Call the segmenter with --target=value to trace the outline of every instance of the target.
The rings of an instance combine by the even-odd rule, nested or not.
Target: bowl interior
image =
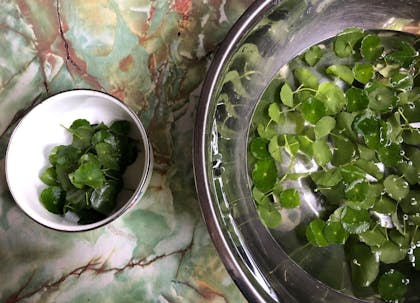
[[[6,160],[6,177],[11,192],[16,202],[29,217],[42,224],[57,230],[76,231],[91,229],[102,225],[113,220],[125,211],[131,203],[135,202],[145,190],[150,173],[151,154],[145,131],[137,116],[118,100],[104,93],[86,90],[76,90],[58,94],[51,97],[35,107],[22,119],[16,127],[11,137],[7,151]],[[131,123],[130,137],[137,139],[139,154],[135,162],[128,167],[123,177],[124,181],[124,189],[118,197],[117,206],[113,214],[101,221],[85,225],[80,225],[61,216],[48,212],[39,201],[40,192],[47,186],[38,178],[43,170],[49,166],[48,157],[54,146],[71,144],[72,136],[65,128],[70,126],[75,119],[85,119],[92,123],[98,123],[103,122],[108,125],[115,120],[127,120]]]
[[[344,29],[351,26],[369,29],[385,29],[417,33],[420,16],[420,2],[386,1],[335,1],[323,2],[315,1],[257,1],[234,27],[219,51],[210,70],[202,91],[196,127],[195,145],[196,149],[195,157],[196,181],[203,213],[217,248],[240,288],[251,301],[286,302],[360,302],[354,296],[347,270],[343,264],[344,252],[338,246],[321,249],[308,249],[298,240],[297,231],[292,229],[268,229],[261,223],[252,198],[247,162],[248,139],[251,121],[260,98],[268,84],[283,65],[310,46],[332,37]],[[314,215],[313,207],[319,204],[310,196],[302,212],[289,213],[290,225]],[[330,287],[321,281],[328,281]]]

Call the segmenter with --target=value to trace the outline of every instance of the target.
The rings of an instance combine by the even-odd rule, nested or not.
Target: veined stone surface
[[[222,264],[201,217],[194,184],[192,165],[192,136],[194,116],[202,81],[213,54],[231,26],[250,4],[251,0],[214,1],[170,0],[6,0],[0,2],[0,269],[0,302],[241,302],[245,301]],[[56,93],[75,88],[88,88],[107,92],[123,101],[138,113],[145,125],[154,150],[155,167],[149,188],[140,202],[112,224],[90,232],[70,234],[50,230],[29,219],[17,206],[10,195],[4,176],[4,157],[10,134],[16,121],[33,105]]]

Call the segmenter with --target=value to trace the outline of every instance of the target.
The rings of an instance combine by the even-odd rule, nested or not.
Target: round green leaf
[[[306,68],[298,68],[293,71],[295,77],[299,83],[308,88],[317,89],[319,84],[318,79],[318,77],[310,70]]]
[[[398,50],[396,50],[386,55],[385,58],[386,62],[399,64],[401,66],[405,68],[408,68],[412,62],[413,62],[416,57],[417,52],[416,51],[410,43],[406,41],[399,41],[399,45]]]
[[[351,161],[351,160],[355,154],[355,149],[354,145],[351,140],[346,137],[339,135],[335,134],[332,138],[333,148],[333,156],[331,162],[333,165],[337,166],[345,164]]]
[[[281,214],[278,211],[271,203],[268,204],[258,205],[257,209],[260,217],[264,225],[268,227],[269,228],[275,228],[279,226],[281,224],[282,220]]]
[[[341,216],[341,221],[343,228],[351,234],[359,234],[369,229],[372,220],[368,211],[363,209],[359,210],[356,210],[350,207],[344,207]]]
[[[364,34],[362,30],[358,28],[348,28],[336,36],[333,46],[334,51],[338,57],[347,57],[351,56],[354,52],[354,46],[363,38]]]
[[[380,145],[378,148],[377,152],[379,160],[386,166],[389,167],[394,167],[400,163],[401,163],[402,159],[402,152],[401,145],[394,143],[392,143],[386,146]]]
[[[279,194],[279,202],[282,207],[287,208],[294,208],[299,206],[300,204],[300,199],[298,191],[295,189],[286,189]]]
[[[357,181],[364,181],[366,178],[366,172],[358,167],[354,165],[350,164],[347,164],[340,167],[340,171],[344,181],[347,183],[351,183]]]
[[[354,78],[353,72],[348,66],[340,64],[335,64],[330,66],[326,69],[326,73],[329,74],[333,75],[341,79],[350,85],[354,82]]]
[[[387,239],[384,233],[381,228],[377,228],[372,230],[368,230],[359,234],[358,237],[361,242],[365,243],[370,246],[376,246],[378,247],[384,244],[387,240]]]
[[[312,97],[302,102],[301,110],[305,120],[313,124],[314,124],[321,118],[326,115],[326,108],[323,102],[316,98]]]
[[[358,180],[354,182],[353,182],[346,188],[345,192],[345,196],[347,200],[358,202],[364,201],[367,197],[369,188],[369,186],[368,182]]]
[[[379,58],[382,54],[384,50],[384,48],[379,37],[377,35],[373,34],[368,34],[362,39],[361,44],[361,55],[368,60],[368,61],[373,62]]]
[[[93,161],[84,163],[75,171],[69,175],[70,180],[76,188],[82,188],[85,186],[89,186],[93,188],[97,188],[102,187],[105,181],[105,177],[98,163]]]
[[[322,57],[323,55],[322,49],[317,45],[310,47],[304,54],[304,59],[306,63],[310,66],[313,66],[317,64]]]
[[[354,78],[361,83],[365,84],[367,83],[373,78],[374,74],[374,69],[372,65],[363,63],[356,63],[353,68]]]
[[[278,124],[280,124],[284,123],[284,116],[279,104],[275,103],[271,103],[269,106],[268,110],[268,114],[271,120],[272,120]]]
[[[319,247],[327,246],[329,244],[327,240],[325,239],[323,231],[326,224],[323,220],[319,219],[313,219],[309,224],[306,229],[306,236],[308,241],[313,245]]]
[[[333,168],[334,169],[326,170],[327,171],[322,170],[311,173],[311,178],[315,184],[320,187],[332,187],[338,184],[342,179],[342,177],[339,169]]]
[[[249,145],[250,149],[250,154],[257,159],[266,159],[270,158],[270,154],[268,148],[268,141],[265,139],[260,137],[256,137],[251,140],[251,141]]]
[[[63,214],[63,209],[65,201],[65,192],[61,187],[57,186],[51,186],[46,188],[41,192],[40,197],[41,202],[46,209],[50,212],[56,214]]]
[[[268,146],[268,151],[272,158],[277,161],[281,163],[282,162],[282,158],[281,154],[282,146],[279,145],[278,136],[273,136],[270,140]]]
[[[378,248],[374,247],[374,252],[378,253],[380,261],[386,264],[393,264],[397,263],[401,261],[406,257],[407,253],[407,249],[401,248],[396,244],[393,242],[389,240],[388,240]]]
[[[336,125],[336,121],[333,117],[329,116],[324,116],[316,123],[314,131],[315,133],[315,138],[318,139],[322,138],[328,135],[334,129]]]
[[[283,104],[289,107],[293,107],[294,106],[293,99],[293,92],[289,84],[287,83],[285,83],[282,87],[280,93],[280,98]]]
[[[373,206],[372,210],[382,214],[389,215],[395,212],[397,208],[397,205],[395,201],[386,196],[381,196],[375,203],[374,208]]]
[[[379,272],[379,262],[377,258],[371,251],[370,247],[364,244],[359,242],[355,242],[351,247],[350,245],[349,254],[351,259],[351,263],[352,281],[357,285],[361,287],[368,287],[373,282],[374,282]]]
[[[392,86],[396,89],[403,91],[408,91],[412,89],[413,85],[413,78],[408,72],[398,71],[392,75],[390,81]]]
[[[324,103],[326,110],[326,114],[330,115],[334,115],[341,111],[346,103],[346,100],[343,92],[338,86],[331,82],[324,82],[319,85],[316,97]]]
[[[322,140],[318,140],[313,143],[313,147],[314,159],[317,164],[321,166],[325,166],[327,163],[331,161],[332,157],[332,153],[330,147],[326,141],[321,139]]]
[[[408,194],[401,200],[399,204],[404,213],[407,214],[413,215],[419,213],[420,213],[420,190],[415,189],[411,190],[410,190]]]
[[[369,101],[368,95],[366,91],[366,90],[354,87],[350,87],[346,92],[347,111],[351,112],[362,111],[368,107]]]
[[[369,103],[369,108],[376,112],[383,113],[390,111],[397,103],[397,98],[394,90],[387,86],[379,82],[375,82],[366,89],[368,93]]]
[[[40,176],[41,181],[47,185],[52,186],[58,185],[57,179],[57,175],[56,171],[54,167],[49,167],[45,169]]]
[[[383,183],[386,193],[393,199],[397,201],[400,201],[408,195],[410,191],[409,185],[407,181],[406,182],[404,178],[399,177],[395,175],[390,175],[385,178],[385,179]]]
[[[383,300],[391,302],[397,302],[404,297],[407,291],[407,287],[408,281],[404,275],[398,271],[394,270],[390,270],[381,276],[378,283],[378,290],[379,294]]]
[[[275,163],[271,158],[266,160],[261,160],[257,161],[252,172],[252,180],[255,186],[263,192],[266,192],[272,189],[277,179],[277,171]]]
[[[334,221],[328,221],[324,227],[323,232],[325,238],[329,243],[340,244],[345,244],[349,234],[348,233],[342,226],[340,222]]]

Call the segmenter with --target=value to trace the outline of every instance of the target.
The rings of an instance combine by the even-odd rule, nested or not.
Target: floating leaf
[[[409,184],[402,178],[395,175],[390,175],[385,178],[385,179],[383,183],[386,193],[392,198],[397,201],[400,201],[407,196],[410,191]]]
[[[323,171],[318,171],[311,173],[311,178],[317,186],[324,187],[331,187],[337,185],[342,179],[342,177],[339,169],[334,168],[329,170]]]
[[[373,34],[368,34],[362,39],[361,44],[361,55],[368,60],[368,61],[373,62],[379,58],[382,54],[384,50],[384,46],[382,44],[380,39],[377,35]]]
[[[324,227],[323,232],[325,238],[329,243],[340,244],[344,244],[348,238],[349,234],[342,226],[340,222],[332,221],[328,221]]]
[[[397,205],[395,201],[384,195],[385,196],[382,196],[376,201],[374,206],[372,209],[372,210],[382,214],[389,215],[395,212],[397,208]]]
[[[377,151],[379,160],[386,166],[388,167],[392,167],[398,165],[402,160],[402,150],[400,145],[395,143],[392,143],[386,146],[379,146]]]
[[[250,149],[250,154],[257,159],[266,159],[270,158],[270,154],[268,148],[268,143],[270,142],[265,139],[260,137],[257,137],[252,139],[249,145]]]
[[[303,102],[302,103],[301,110],[305,120],[313,124],[314,124],[321,118],[326,115],[326,108],[323,102],[316,98],[311,97]]]
[[[312,157],[313,155],[313,146],[312,148],[313,141],[306,136],[302,135],[301,135],[296,136],[296,137],[299,143],[299,147],[300,151],[307,155],[307,156]]]
[[[407,195],[407,196],[402,199],[399,204],[404,213],[409,214],[413,214],[420,213],[420,191],[415,189],[412,189]]]
[[[395,270],[391,270],[381,276],[378,283],[378,290],[379,294],[383,300],[390,302],[397,302],[404,297],[408,289],[406,276],[399,272]]]
[[[317,64],[322,57],[323,56],[323,52],[321,48],[317,45],[310,47],[304,54],[304,59],[306,63],[310,66],[313,66]]]
[[[408,91],[412,89],[413,85],[413,78],[408,72],[402,71],[398,71],[392,75],[390,81],[393,88],[403,91]]]
[[[369,187],[369,186],[368,182],[358,180],[353,182],[347,187],[345,191],[345,195],[346,199],[350,201],[354,201],[358,202],[363,201],[367,198]]]
[[[354,76],[353,72],[348,66],[340,64],[335,64],[330,66],[326,69],[326,73],[329,74],[333,75],[341,79],[350,85],[352,84],[354,80]]]
[[[299,206],[300,204],[300,200],[298,191],[295,189],[286,189],[280,193],[279,198],[280,205],[285,208],[294,208]]]
[[[298,152],[300,147],[299,142],[296,136],[292,135],[283,135],[284,137],[285,144],[285,148],[287,151],[291,156],[295,156],[297,152]]]
[[[294,75],[299,83],[303,85],[305,87],[313,89],[317,89],[319,84],[318,79],[318,77],[310,70],[306,68],[298,68],[294,70]]]
[[[372,220],[368,211],[363,209],[359,210],[356,210],[350,207],[345,207],[342,212],[341,217],[341,221],[343,228],[351,234],[359,234],[369,229]]]
[[[341,111],[346,103],[346,100],[343,92],[338,86],[333,83],[329,82],[324,82],[320,84],[317,92],[316,97],[324,103],[326,110],[326,114],[330,115],[334,115]]]
[[[271,120],[272,120],[278,124],[282,124],[284,121],[284,116],[279,104],[275,103],[271,103],[269,106],[268,110],[268,114]]]
[[[362,30],[358,28],[348,28],[336,36],[333,46],[334,51],[338,57],[348,57],[352,55],[353,54],[355,45],[363,38],[364,34]]]
[[[254,168],[252,172],[252,179],[255,186],[263,192],[266,192],[272,189],[276,181],[277,177],[277,171],[275,163],[271,158],[267,160],[261,160],[257,161]]]
[[[386,231],[383,231],[382,228],[379,227],[372,230],[368,230],[364,232],[359,234],[358,237],[360,241],[370,246],[376,246],[378,247],[384,244],[387,240],[386,236],[385,236],[384,232],[386,233]]]
[[[273,136],[269,142],[268,147],[268,151],[272,158],[277,161],[281,163],[282,162],[282,158],[281,153],[282,148],[279,144],[278,140],[278,136]]]
[[[347,109],[350,113],[351,112],[361,111],[367,108],[369,103],[369,99],[366,90],[354,87],[350,87],[346,92]]]
[[[293,92],[289,84],[286,82],[282,87],[280,93],[280,98],[283,104],[289,107],[293,107],[294,106],[293,99]]]
[[[340,167],[340,172],[342,176],[344,181],[347,183],[351,183],[355,181],[362,181],[366,180],[366,172],[358,167],[354,165],[350,164],[346,164]]]
[[[394,90],[387,86],[379,82],[375,82],[366,89],[368,93],[369,103],[369,108],[376,112],[383,113],[390,111],[397,103],[397,98]]]
[[[279,226],[281,224],[282,220],[282,216],[272,204],[266,204],[262,205],[259,205],[257,209],[260,217],[265,226],[269,228],[275,228]]]
[[[416,51],[408,42],[404,41],[399,41],[399,49],[388,54],[385,57],[386,62],[395,63],[396,63],[406,68],[410,66],[410,65],[414,60],[416,56]]]
[[[321,247],[326,246],[330,243],[325,239],[324,235],[323,230],[325,226],[325,222],[319,219],[313,219],[309,224],[306,229],[306,236],[308,241],[315,246]]]
[[[374,69],[372,65],[363,63],[356,63],[353,68],[354,78],[359,82],[363,84],[367,83],[373,78],[374,74]]]
[[[322,138],[326,136],[335,128],[336,124],[336,122],[334,118],[329,116],[324,116],[316,123],[314,131],[315,131],[315,138],[318,139]]]
[[[328,162],[330,162],[332,158],[332,153],[330,148],[328,144],[325,140],[317,140],[313,143],[313,147],[314,159],[317,164],[321,166],[325,166]]]
[[[362,158],[355,160],[355,166],[356,166],[364,171],[378,180],[382,179],[383,178],[383,174],[381,170],[374,162]]]
[[[332,137],[333,149],[333,156],[331,162],[333,165],[338,166],[345,164],[351,161],[351,160],[355,154],[355,149],[354,145],[351,140],[346,137],[339,135],[334,134]]]
[[[397,263],[401,261],[405,258],[407,253],[407,249],[400,248],[398,245],[391,241],[388,240],[379,247],[375,248],[373,248],[373,251],[379,255],[379,260],[384,263],[387,264],[393,264]]]

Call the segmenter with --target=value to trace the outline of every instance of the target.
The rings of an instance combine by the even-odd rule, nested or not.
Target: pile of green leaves
[[[67,130],[72,134],[72,144],[55,146],[49,154],[49,160],[50,166],[43,171],[40,178],[48,187],[43,190],[40,195],[41,202],[46,209],[55,214],[64,215],[68,213],[77,216],[79,225],[95,222],[109,215],[115,209],[117,196],[124,186],[122,176],[126,168],[136,160],[138,152],[137,147],[137,141],[129,137],[130,123],[124,120],[114,121],[109,127],[103,123],[93,124],[83,118],[74,121]]]
[[[274,96],[263,115],[255,122],[257,132],[248,145],[253,165],[252,170],[253,194],[261,220],[268,228],[275,228],[282,223],[281,210],[300,206],[299,187],[289,186],[301,178],[307,178],[313,185],[313,189],[324,202],[327,211],[311,221],[306,228],[306,238],[312,244],[319,247],[336,244],[345,245],[354,284],[360,287],[373,287],[385,301],[399,300],[406,294],[408,281],[405,275],[391,267],[398,264],[420,270],[420,131],[416,123],[420,121],[420,62],[418,44],[414,38],[396,35],[382,35],[357,28],[348,28],[336,36],[329,44],[314,45],[289,64],[291,76],[285,81],[277,79],[272,82],[263,97]],[[302,173],[292,170],[296,158],[307,158],[306,163],[314,163],[315,168]]]

